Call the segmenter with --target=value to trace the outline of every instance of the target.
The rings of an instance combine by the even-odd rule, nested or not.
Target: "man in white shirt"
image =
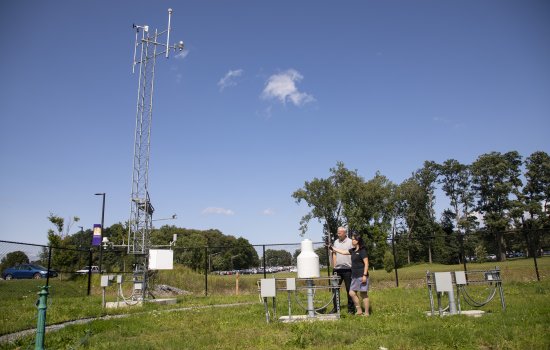
[[[344,255],[336,252],[332,252],[332,265],[334,273],[340,277],[339,282],[339,287],[344,281],[348,303],[348,313],[355,314],[355,307],[352,299],[349,294],[349,292],[351,281],[351,255]],[[347,235],[347,229],[343,227],[339,227],[337,231],[338,238],[333,242],[333,246],[336,248],[348,251],[353,248],[351,240]]]

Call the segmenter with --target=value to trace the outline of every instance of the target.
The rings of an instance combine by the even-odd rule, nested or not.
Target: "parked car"
[[[76,273],[81,274],[88,274],[89,270],[90,272],[90,267],[88,266],[86,266],[81,269],[77,271],[76,272]],[[91,266],[91,272],[94,273],[99,273],[100,271],[98,266]]]
[[[15,266],[6,269],[2,272],[2,276],[5,280],[18,279],[34,279],[47,278],[48,274],[47,268],[36,264],[23,264]],[[56,271],[50,269],[49,276],[52,277],[57,277],[58,275]]]

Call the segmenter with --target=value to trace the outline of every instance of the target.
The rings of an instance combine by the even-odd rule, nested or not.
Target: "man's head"
[[[344,240],[347,236],[347,229],[343,227],[339,227],[337,231],[337,233],[339,240]]]

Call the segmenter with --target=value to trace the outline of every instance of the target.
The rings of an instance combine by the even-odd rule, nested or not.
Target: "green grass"
[[[506,289],[508,309],[502,311],[497,299],[484,308],[487,313],[482,318],[470,318],[465,316],[439,317],[427,317],[424,312],[429,308],[425,289],[395,288],[372,293],[373,315],[368,318],[344,315],[340,321],[312,322],[289,324],[265,322],[262,303],[227,308],[204,308],[193,310],[166,312],[151,310],[122,319],[100,320],[81,325],[70,326],[59,331],[46,334],[46,346],[51,349],[208,349],[297,349],[301,348],[322,349],[378,349],[382,347],[390,349],[547,349],[550,345],[550,306],[548,299],[550,292],[550,282],[510,283]],[[0,346],[3,349],[32,346],[32,338],[24,338],[13,344]]]
[[[209,297],[204,297],[204,276],[181,268],[158,279],[186,290],[195,289],[192,295],[178,297],[178,305],[166,306],[147,304],[143,307],[112,310],[101,310],[100,288],[94,287],[92,297],[70,297],[69,289],[55,293],[55,287],[48,310],[48,324],[59,323],[71,319],[129,312],[134,314],[122,319],[98,320],[86,324],[69,326],[64,329],[46,334],[46,346],[51,349],[182,349],[211,348],[215,349],[346,348],[377,349],[381,347],[392,349],[550,349],[550,281],[548,277],[550,258],[539,259],[542,282],[532,282],[535,277],[531,260],[523,259],[501,263],[507,311],[502,311],[498,297],[482,309],[488,312],[481,318],[469,318],[465,316],[439,317],[427,317],[424,312],[429,310],[428,294],[425,285],[425,270],[438,271],[460,270],[462,266],[416,265],[399,270],[400,288],[386,288],[385,283],[392,285],[394,274],[375,270],[371,276],[371,300],[373,314],[369,319],[345,315],[339,321],[289,324],[274,323],[266,324],[263,306],[258,300],[256,282],[262,275],[239,277],[239,285],[242,295],[234,296],[236,276],[209,276]],[[29,291],[6,299],[5,288],[17,288],[1,283],[0,329],[4,334],[36,326],[36,292],[29,287]],[[25,337],[11,344],[0,344],[0,349],[33,348],[33,337]],[[167,312],[167,309],[235,303],[244,303],[240,307],[204,308]],[[278,298],[278,316],[287,314],[286,296],[282,292]],[[486,269],[494,267],[495,263],[469,264],[467,269]],[[19,281],[33,286],[34,281]]]

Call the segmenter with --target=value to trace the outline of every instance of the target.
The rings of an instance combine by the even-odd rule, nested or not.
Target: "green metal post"
[[[47,298],[49,293],[48,290],[49,286],[44,286],[38,294],[39,295],[38,306],[38,316],[36,336],[35,346],[35,350],[43,350],[44,348],[45,327],[46,323]]]

